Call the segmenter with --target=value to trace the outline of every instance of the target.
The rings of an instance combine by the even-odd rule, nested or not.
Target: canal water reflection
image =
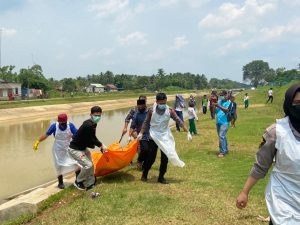
[[[28,189],[32,188],[50,181],[56,179],[56,175],[53,163],[52,152],[52,147],[54,140],[53,136],[48,137],[46,140],[40,143],[38,151],[34,152],[33,147],[34,142],[43,134],[45,133],[52,123],[56,121],[56,117],[51,119],[29,122],[0,124],[0,151],[1,155],[0,160],[0,201],[7,197]],[[124,125],[124,120],[130,108],[116,110],[105,111],[97,127],[97,137],[107,146],[120,139],[122,129]],[[69,121],[73,122],[78,129],[83,121],[89,118],[89,111],[85,115],[69,115]],[[125,145],[128,137],[127,135],[123,137],[122,144]],[[167,104],[173,107],[173,101]]]

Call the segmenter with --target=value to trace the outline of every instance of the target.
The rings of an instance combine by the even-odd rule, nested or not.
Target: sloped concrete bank
[[[38,121],[56,117],[58,113],[64,112],[70,114],[80,114],[85,113],[89,114],[90,108],[95,105],[100,105],[104,111],[126,108],[136,105],[136,98],[132,98],[128,99],[110,100],[103,101],[66,104],[29,107],[24,108],[2,109],[0,111],[0,123],[11,123],[29,121]],[[0,223],[12,219],[16,218],[21,215],[27,213],[36,213],[41,202],[45,200],[52,195],[57,193],[62,190],[57,188],[57,184],[55,180],[23,192],[10,197],[4,200],[5,202],[0,205]],[[72,185],[74,181],[74,176],[70,175],[64,179],[66,187]],[[147,102],[152,105],[155,101],[155,97],[148,97]],[[175,99],[175,95],[168,95],[168,100],[171,101]],[[185,98],[189,97],[189,93],[182,96]]]

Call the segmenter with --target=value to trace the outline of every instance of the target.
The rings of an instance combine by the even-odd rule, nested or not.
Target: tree
[[[243,80],[246,81],[250,81],[253,86],[256,87],[260,82],[265,80],[266,76],[268,73],[270,69],[268,63],[263,61],[264,60],[255,60],[251,62],[244,66],[243,67]]]

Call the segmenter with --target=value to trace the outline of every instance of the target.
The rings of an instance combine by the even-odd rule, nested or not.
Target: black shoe
[[[146,182],[148,181],[147,177],[143,177],[142,175],[141,180],[141,181]]]
[[[86,189],[83,183],[84,182],[79,182],[75,181],[73,185],[79,190],[85,190]]]
[[[167,180],[164,178],[158,178],[158,180],[157,181],[162,184],[168,184]]]
[[[93,184],[87,187],[86,188],[85,190],[87,191],[95,187],[95,185]]]
[[[57,187],[60,189],[64,189],[65,187],[64,183],[59,183]]]

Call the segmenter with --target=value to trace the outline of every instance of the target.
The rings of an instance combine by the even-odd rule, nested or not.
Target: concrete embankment
[[[63,112],[71,115],[78,114],[82,114],[84,113],[89,114],[91,107],[97,105],[101,106],[104,112],[109,110],[113,110],[123,108],[131,107],[136,105],[136,98],[127,98],[129,99],[108,100],[104,101],[88,102],[84,102],[65,104],[39,106],[20,108],[4,109],[0,109],[0,123],[10,122],[14,122],[31,121],[37,121],[52,118]],[[148,104],[152,104],[156,101],[154,96],[147,99]],[[168,95],[168,100],[172,101],[175,97],[175,95]],[[187,94],[182,95],[186,98],[190,95]]]
[[[39,121],[51,118],[52,119],[56,117],[58,113],[64,112],[70,115],[79,114],[89,114],[90,108],[95,105],[101,105],[105,114],[105,111],[131,107],[136,105],[136,98],[132,98],[128,99],[110,100],[105,101],[89,102],[66,104],[42,106],[28,107],[24,108],[2,109],[0,111],[0,123],[19,123],[25,121]],[[0,205],[0,223],[7,220],[15,218],[25,213],[36,213],[41,202],[48,198],[50,196],[59,192],[61,190],[57,188],[56,180],[54,181],[15,195],[6,199],[4,203]],[[70,177],[65,180],[66,186],[71,185],[74,181],[74,177]],[[148,104],[151,104],[155,102],[155,97],[148,97]],[[168,96],[168,100],[172,101],[176,97],[174,95]],[[187,98],[189,95],[185,93],[184,97]]]

